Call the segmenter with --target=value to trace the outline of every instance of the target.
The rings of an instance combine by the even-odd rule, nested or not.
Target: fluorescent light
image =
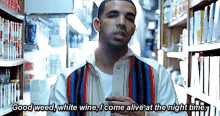
[[[157,12],[155,13],[159,15],[160,13],[160,9],[158,9],[154,12]]]
[[[148,24],[148,29],[155,29],[156,27],[156,22],[152,21],[151,20]]]

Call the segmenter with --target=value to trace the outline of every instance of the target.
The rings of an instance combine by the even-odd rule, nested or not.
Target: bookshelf
[[[5,19],[6,20],[7,20],[22,24],[21,30],[21,40],[19,40],[21,47],[20,52],[21,50],[21,54],[20,58],[7,59],[7,60],[3,58],[4,59],[0,59],[0,72],[2,72],[7,69],[11,70],[10,71],[10,80],[19,80],[18,82],[20,86],[19,88],[20,90],[20,94],[18,100],[15,102],[10,101],[10,103],[8,106],[7,104],[2,107],[0,107],[0,115],[7,116],[15,115],[18,116],[23,116],[23,111],[12,111],[12,110],[11,106],[15,103],[21,104],[23,102],[24,98],[24,66],[25,60],[23,59],[24,55],[24,22],[25,18],[24,13],[24,0],[19,0],[20,4],[19,12],[14,9],[10,8],[4,4],[2,3],[6,1],[1,1],[0,4],[0,17]],[[18,2],[17,0],[16,2]],[[4,37],[3,39],[5,39]]]
[[[215,100],[209,96],[206,95],[202,93],[198,92],[199,91],[194,88],[188,87],[190,88],[185,89],[185,92],[189,95],[197,98],[209,104],[219,108],[220,106],[220,101],[219,100]]]
[[[181,70],[180,62],[185,61],[187,70],[184,74],[186,77],[186,82],[183,88],[175,84],[175,88],[178,98],[182,92],[186,94],[187,97],[178,101],[186,101],[187,105],[194,103],[204,104],[209,107],[215,108],[215,110],[209,110],[211,114],[220,115],[220,114],[216,114],[220,108],[220,60],[220,36],[219,32],[220,20],[219,14],[220,10],[219,6],[220,2],[219,0],[187,0],[188,4],[187,9],[187,14],[185,14],[167,24],[163,24],[164,16],[164,7],[163,5],[166,0],[161,0],[161,21],[160,28],[161,32],[160,39],[160,46],[168,49],[166,52],[167,54],[164,59],[168,62],[168,67],[173,66],[175,71]],[[176,51],[168,50],[172,48],[172,44],[176,42],[180,42],[180,36],[183,29],[187,29],[187,38],[182,40],[182,43],[187,43],[187,46],[182,46],[182,50],[174,50]],[[187,111],[189,116],[198,116],[195,114],[200,114],[191,111]],[[173,9],[172,6],[176,5],[171,5],[171,13]],[[191,22],[193,18],[194,22]],[[165,64],[163,65],[167,68]]]
[[[12,112],[12,105],[14,104],[11,104],[2,108],[0,108],[0,115],[2,115],[0,116],[5,115],[9,113]],[[24,105],[23,102],[23,100],[18,100],[20,101],[14,102],[20,105]]]
[[[210,51],[220,49],[220,43],[206,43],[208,44],[204,44],[193,46],[188,46],[188,48],[187,48],[189,52],[195,52]]]
[[[175,58],[179,59],[184,60],[186,57],[183,52],[168,52],[167,55],[168,58]]]
[[[21,65],[25,63],[25,60],[23,59],[17,59],[15,60],[0,60],[0,67],[10,67],[17,66]]]
[[[189,9],[191,10],[194,9],[198,9],[196,10],[200,9],[204,9],[204,7],[211,4],[214,0],[192,0],[189,5]],[[216,1],[217,0],[215,0],[215,1]]]
[[[168,25],[170,28],[173,27],[183,26],[186,25],[187,21],[187,14],[185,14],[179,18],[178,19],[173,21]]]
[[[6,19],[15,21],[19,22],[23,22],[24,20],[24,15],[21,14],[11,9],[6,6],[1,2],[0,3],[0,8],[1,16],[5,16],[3,17],[6,18]]]

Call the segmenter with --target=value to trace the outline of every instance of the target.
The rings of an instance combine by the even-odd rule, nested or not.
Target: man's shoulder
[[[72,67],[65,69],[66,70],[62,72],[61,75],[62,75],[67,79],[68,76],[75,71],[86,65],[86,61],[84,62],[83,62],[76,64]]]
[[[146,58],[138,56],[136,56],[139,60],[147,64],[153,68],[153,69],[157,70],[162,66],[158,63],[159,62],[154,59]]]

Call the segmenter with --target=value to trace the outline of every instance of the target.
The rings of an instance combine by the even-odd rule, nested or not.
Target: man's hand
[[[107,101],[109,101],[109,105],[114,105],[112,106],[117,105],[122,105],[127,106],[135,103],[136,104],[131,98],[122,96],[109,96],[111,97],[107,97],[106,100]],[[129,116],[143,116],[145,115],[145,111],[128,111],[124,110],[126,111],[111,111],[111,115],[114,116],[126,116],[124,115]]]

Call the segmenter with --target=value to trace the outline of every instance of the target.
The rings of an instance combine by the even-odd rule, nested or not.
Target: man
[[[123,105],[127,106],[133,104],[145,105],[149,106],[152,104],[169,105],[178,104],[178,102],[175,91],[173,87],[173,84],[166,70],[154,60],[150,59],[145,59],[134,55],[130,48],[127,46],[130,40],[135,31],[136,26],[135,25],[136,8],[131,0],[104,0],[99,7],[98,18],[94,20],[94,27],[99,34],[99,45],[95,52],[86,59],[86,62],[78,64],[64,72],[59,76],[51,95],[49,104],[62,105],[66,104],[81,105],[89,104],[90,105],[95,105],[101,108],[100,104],[117,106],[118,105]],[[48,111],[48,115],[67,116],[85,116],[83,115],[94,116],[126,115],[135,116],[154,116],[158,115],[171,116],[177,116],[177,113],[165,111],[154,111],[151,109],[148,111],[130,111],[126,110],[122,111],[110,111],[112,112],[102,110],[97,112],[93,111],[80,111],[79,109],[76,111],[69,111],[67,112],[61,111],[53,113]]]

